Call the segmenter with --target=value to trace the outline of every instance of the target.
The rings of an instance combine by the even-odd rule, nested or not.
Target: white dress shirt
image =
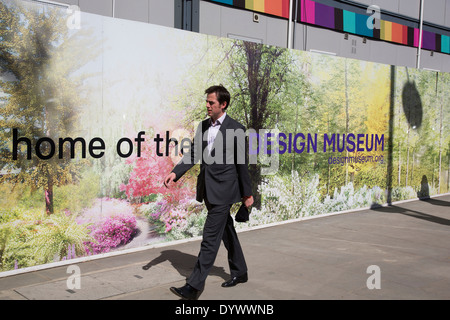
[[[208,130],[208,143],[207,147],[210,154],[211,152],[212,146],[219,130],[226,116],[226,111],[220,118],[215,121],[215,123],[212,122],[212,119],[210,119],[210,126]]]

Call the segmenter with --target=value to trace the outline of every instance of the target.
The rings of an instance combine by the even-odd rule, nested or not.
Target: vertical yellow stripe
[[[256,11],[261,12],[265,12],[264,0],[253,0],[253,10]]]
[[[255,9],[253,8],[254,6],[254,0],[245,0],[245,8],[251,10]]]
[[[392,41],[392,23],[388,21],[385,21],[385,38],[384,40],[388,41]]]
[[[380,38],[381,40],[385,40],[385,22],[384,20],[380,20]]]

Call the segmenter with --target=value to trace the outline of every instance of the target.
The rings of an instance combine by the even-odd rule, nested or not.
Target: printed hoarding
[[[389,202],[446,193],[449,189],[449,114],[450,78],[447,74],[329,56],[194,33],[142,23],[110,18],[80,12],[74,21],[74,11],[18,1],[0,1],[0,84],[1,160],[0,271],[5,271],[201,235],[207,209],[195,200],[195,185],[198,168],[194,168],[170,189],[163,187],[163,179],[180,159],[180,151],[189,147],[198,124],[206,117],[204,90],[211,85],[222,84],[231,92],[232,100],[226,113],[247,127],[249,166],[255,199],[249,222],[237,224],[242,228],[341,211],[382,205]]]

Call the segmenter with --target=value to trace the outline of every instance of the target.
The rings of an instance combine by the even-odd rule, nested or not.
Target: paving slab
[[[232,288],[221,288],[221,283],[229,278],[229,273],[225,247],[221,246],[217,259],[208,279],[201,300],[320,300],[325,299],[340,300],[355,299],[359,300],[450,299],[450,194],[423,201],[409,201],[375,209],[369,209],[238,232],[249,269],[249,281]],[[172,286],[182,286],[194,266],[200,246],[200,240],[189,241],[150,248],[134,252],[77,263],[81,273],[80,288],[69,289],[68,282],[71,273],[67,273],[67,265],[4,277],[0,277],[0,300],[178,300],[168,289]],[[381,289],[370,289],[367,283],[372,274],[369,266],[378,266]]]

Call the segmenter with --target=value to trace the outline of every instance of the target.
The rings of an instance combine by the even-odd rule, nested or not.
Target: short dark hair
[[[205,94],[217,93],[216,94],[216,96],[219,103],[221,104],[224,102],[226,102],[226,107],[223,109],[225,110],[227,109],[230,103],[230,94],[228,90],[221,84],[219,85],[215,85],[210,87],[205,90]]]

